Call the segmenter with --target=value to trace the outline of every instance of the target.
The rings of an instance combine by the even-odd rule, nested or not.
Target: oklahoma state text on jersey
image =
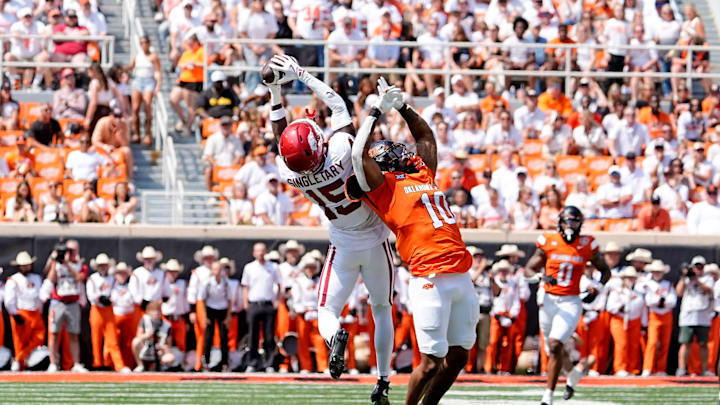
[[[459,228],[443,193],[434,182],[434,174],[426,165],[422,164],[418,173],[409,174],[398,172],[384,172],[385,180],[381,186],[371,192],[364,194],[361,198],[385,223],[396,236],[396,244],[398,252],[404,262],[408,263],[411,274],[419,277],[443,273],[464,273],[472,266],[472,259],[462,239]],[[356,177],[349,178],[347,191],[358,190]],[[348,198],[357,197],[358,192],[348,192]]]
[[[554,286],[546,283],[544,287],[546,292],[555,295],[580,295],[580,281],[585,269],[585,264],[598,250],[598,242],[591,236],[580,235],[571,245],[565,242],[560,233],[546,233],[539,236],[535,245],[546,254],[545,274],[556,278],[558,283]]]

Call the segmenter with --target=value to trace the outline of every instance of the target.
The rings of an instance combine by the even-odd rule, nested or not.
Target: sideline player
[[[399,89],[387,86],[385,78],[378,80],[379,100],[364,121],[352,150],[352,159],[355,176],[348,180],[346,190],[349,199],[361,200],[371,207],[397,236],[396,246],[402,260],[408,264],[411,275],[408,291],[422,364],[411,373],[405,404],[415,405],[422,399],[424,405],[437,404],[467,362],[469,349],[475,344],[479,305],[469,270],[473,260],[462,239],[456,220],[448,206],[446,198],[434,181],[437,164],[437,148],[433,133],[425,121],[411,108],[404,103]],[[416,143],[417,156],[403,144],[385,140],[370,144],[370,135],[378,117],[395,107],[406,122]]]
[[[392,319],[393,266],[388,240],[389,230],[370,208],[358,202],[349,202],[344,195],[344,183],[352,174],[351,151],[355,130],[343,99],[324,83],[308,73],[291,57],[276,54],[271,60],[271,66],[277,77],[280,72],[284,77],[274,83],[266,83],[271,93],[271,124],[280,152],[277,161],[278,172],[286,183],[298,189],[309,199],[323,209],[330,222],[329,230],[330,244],[322,273],[318,299],[318,330],[330,347],[329,370],[332,377],[338,379],[345,367],[344,355],[349,333],[341,327],[339,318],[360,274],[370,294],[370,302],[375,325],[374,340],[378,371],[378,382],[371,396],[371,401],[377,404],[386,403],[394,335]],[[288,124],[281,101],[280,85],[296,79],[309,87],[332,111],[331,124],[334,134],[325,145],[320,127],[312,120],[300,119]]]
[[[536,243],[537,249],[526,264],[527,276],[533,276],[545,267],[544,286],[544,294],[539,311],[539,322],[545,341],[545,349],[549,356],[547,388],[542,398],[541,405],[552,405],[554,392],[561,369],[568,355],[563,347],[576,329],[582,313],[582,302],[592,302],[599,292],[595,289],[590,290],[581,300],[580,282],[587,261],[590,261],[601,274],[601,284],[605,285],[611,275],[610,270],[603,257],[599,252],[598,243],[592,236],[579,235],[584,219],[580,210],[573,206],[567,206],[559,213],[557,233],[545,233],[539,236]],[[574,368],[568,375],[564,398],[569,400],[573,395],[575,386],[582,376],[581,372]]]

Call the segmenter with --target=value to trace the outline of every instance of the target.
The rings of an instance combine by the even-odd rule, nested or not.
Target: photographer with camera
[[[714,376],[713,372],[708,370],[708,341],[713,309],[713,288],[714,280],[711,275],[704,274],[705,258],[701,256],[694,256],[689,266],[683,265],[682,276],[676,287],[677,296],[682,298],[680,309],[679,322],[680,331],[678,339],[680,346],[678,357],[678,368],[675,376],[686,376],[691,342],[695,336],[700,347],[700,356],[702,376]]]
[[[132,341],[132,349],[138,366],[132,371],[137,372],[143,372],[149,369],[154,365],[156,371],[159,371],[159,365],[170,366],[175,362],[175,357],[173,353],[170,349],[170,332],[171,324],[162,318],[161,305],[161,301],[155,301],[148,303],[145,309],[146,314],[142,316],[140,323],[137,330],[136,336]]]
[[[66,242],[60,242],[56,245],[47,262],[45,268],[47,272],[47,280],[53,285],[48,320],[49,331],[48,344],[51,364],[48,368],[48,372],[55,372],[59,370],[58,339],[64,325],[68,334],[70,351],[73,362],[72,372],[85,372],[89,371],[79,362],[79,339],[81,319],[80,300],[88,270],[78,255],[79,247],[77,241],[70,240]]]

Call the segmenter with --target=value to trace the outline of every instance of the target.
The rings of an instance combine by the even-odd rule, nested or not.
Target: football
[[[285,75],[281,72],[277,72],[270,67],[270,63],[268,61],[263,67],[261,73],[262,78],[263,82],[270,84],[274,84]]]

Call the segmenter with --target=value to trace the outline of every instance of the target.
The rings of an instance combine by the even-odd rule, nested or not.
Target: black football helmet
[[[368,153],[370,157],[376,161],[382,171],[410,173],[417,173],[418,169],[413,161],[415,156],[403,143],[396,143],[389,140],[381,140],[371,144]]]
[[[580,234],[581,227],[584,221],[584,217],[581,211],[576,206],[565,206],[560,213],[558,219],[558,231],[564,240],[569,244],[574,242]]]

